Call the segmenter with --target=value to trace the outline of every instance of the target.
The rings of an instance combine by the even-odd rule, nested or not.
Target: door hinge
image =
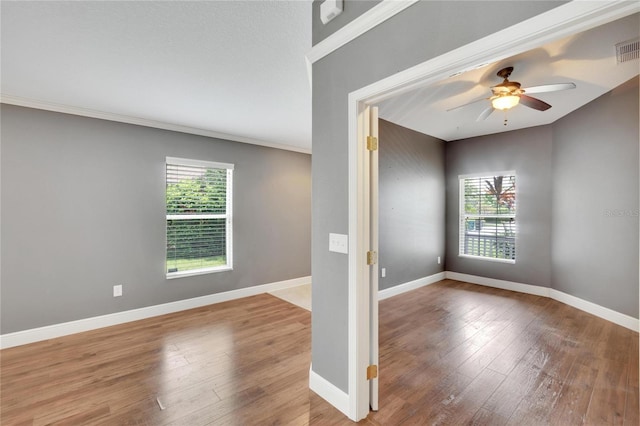
[[[372,379],[377,378],[378,372],[378,366],[376,365],[369,365],[367,368],[367,380],[371,380]]]
[[[378,141],[377,137],[371,136],[367,136],[367,140],[366,141],[367,145],[367,149],[370,151],[376,151],[378,148]]]
[[[373,265],[377,263],[377,252],[373,251],[368,251],[367,254],[367,265]]]

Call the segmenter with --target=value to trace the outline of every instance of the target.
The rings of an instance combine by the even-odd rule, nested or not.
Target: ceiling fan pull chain
[[[504,126],[507,126],[507,110],[504,110]]]

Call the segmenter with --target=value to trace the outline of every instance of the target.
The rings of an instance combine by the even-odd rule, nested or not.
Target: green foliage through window
[[[177,166],[167,164],[167,186],[166,190],[167,214],[182,214],[213,213],[224,214],[226,210],[226,169],[202,169],[194,167]]]
[[[505,174],[506,175],[468,177],[460,179],[461,201],[460,244],[460,254],[465,255],[510,260],[515,260],[516,256],[515,238],[516,226],[516,174]]]
[[[177,275],[186,272],[213,270],[223,267],[231,267],[230,239],[231,233],[231,187],[232,165],[177,159],[167,159],[166,180],[167,245],[166,252],[167,273]]]

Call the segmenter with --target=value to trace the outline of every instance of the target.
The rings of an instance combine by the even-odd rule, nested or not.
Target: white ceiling
[[[112,119],[133,118],[130,122],[165,123],[186,131],[311,152],[311,93],[304,56],[311,48],[311,0],[255,0],[251,1],[144,1],[122,2],[66,1],[34,2],[1,2],[1,89],[3,102],[13,103]],[[638,14],[503,61],[450,78],[437,84],[386,101],[380,105],[380,117],[446,141],[551,123],[638,74],[638,61],[616,66],[614,43],[637,37],[640,26]],[[450,112],[445,110],[490,94],[489,87],[502,82],[494,73],[504,66],[515,66],[511,80],[521,82],[523,87],[562,82],[576,82],[575,90],[534,95],[554,106],[543,113],[519,105],[508,113],[508,126],[503,126],[504,113],[496,111],[485,122],[476,123],[476,118],[486,106],[481,102]]]
[[[311,1],[166,1],[102,2],[87,1],[15,2],[2,1],[1,6],[1,89],[3,101],[71,112],[99,112],[165,123],[234,136],[239,139],[309,151],[311,146],[311,93],[304,56],[311,48]]]
[[[640,64],[638,60],[617,65],[615,44],[636,38],[640,35],[640,15],[635,14],[586,32],[557,41],[545,46],[451,78],[434,85],[409,92],[383,102],[379,106],[379,117],[400,125],[447,141],[542,125],[551,123],[639,74]],[[507,112],[508,125],[504,126],[505,113],[496,110],[484,121],[476,122],[477,117],[489,106],[489,101],[478,102],[449,112],[447,110],[477,99],[491,96],[490,87],[503,81],[495,75],[497,71],[508,66],[515,67],[509,81],[519,81],[523,88],[554,83],[575,82],[577,89],[530,95],[553,105],[549,110],[542,112],[519,105]]]

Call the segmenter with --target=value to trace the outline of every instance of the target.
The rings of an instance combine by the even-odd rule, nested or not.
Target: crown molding
[[[383,1],[358,17],[317,44],[305,55],[308,62],[312,64],[319,60],[373,28],[417,2],[419,0],[383,0]]]
[[[284,150],[308,154],[311,154],[311,149],[275,143],[253,138],[235,135],[198,128],[169,123],[137,117],[101,111],[43,101],[4,94],[0,94],[0,103],[43,110],[105,120],[153,128],[172,131],[249,144]]]
[[[544,45],[550,42],[600,26],[640,11],[640,1],[617,0],[605,1],[573,0],[521,22],[457,48],[362,88],[351,93],[352,99],[366,99],[367,103],[374,105],[394,96],[429,85],[436,81],[455,76]]]

